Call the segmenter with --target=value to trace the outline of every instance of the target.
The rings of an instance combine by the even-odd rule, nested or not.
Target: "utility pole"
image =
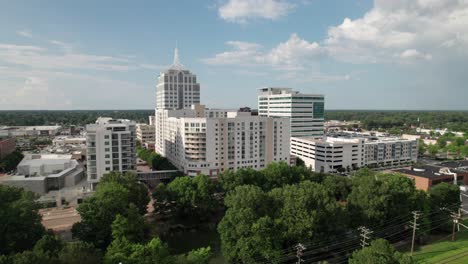
[[[296,246],[296,250],[297,250],[296,252],[297,262],[295,263],[300,264],[304,262],[304,260],[302,260],[303,252],[306,248],[305,246],[300,243],[299,242]]]
[[[418,226],[417,221],[420,216],[420,212],[418,211],[414,211],[412,212],[413,216],[413,221],[412,225],[413,229],[412,239],[411,250],[411,257],[413,254],[416,231],[418,228]]]
[[[458,214],[454,213],[451,214],[451,215],[453,222],[452,239],[452,241],[455,241],[456,237],[456,229],[458,222]]]
[[[357,229],[362,233],[360,234],[361,238],[361,244],[362,248],[366,248],[364,247],[369,246],[369,244],[368,240],[370,240],[370,236],[368,236],[374,232],[372,231],[367,228],[363,226],[362,226]]]

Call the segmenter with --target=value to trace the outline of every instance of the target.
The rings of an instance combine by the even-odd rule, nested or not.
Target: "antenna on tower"
[[[183,69],[183,65],[180,62],[178,49],[177,40],[176,42],[176,46],[174,50],[174,55],[173,66],[172,64],[171,69],[181,70]]]

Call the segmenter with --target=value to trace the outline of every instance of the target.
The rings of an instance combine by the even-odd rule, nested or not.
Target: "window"
[[[109,135],[105,135],[104,137],[105,139],[109,139]]]
[[[104,145],[108,146],[110,143],[109,141],[105,141]]]

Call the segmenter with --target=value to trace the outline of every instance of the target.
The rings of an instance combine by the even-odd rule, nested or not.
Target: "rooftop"
[[[453,176],[449,174],[450,172],[447,168],[435,166],[425,165],[422,166],[415,167],[410,168],[406,168],[393,170],[395,172],[401,173],[403,174],[421,177],[428,178],[435,178],[447,176]]]

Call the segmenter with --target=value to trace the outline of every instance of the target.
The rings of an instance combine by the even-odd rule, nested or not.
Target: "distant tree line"
[[[83,126],[87,124],[94,123],[98,117],[110,117],[118,119],[127,119],[137,121],[137,122],[148,123],[148,116],[154,115],[154,110],[67,110],[59,111],[61,110],[39,111],[28,111],[0,111],[0,125],[19,126],[56,125],[54,124],[65,125],[76,125]]]
[[[427,128],[447,128],[452,131],[468,132],[468,111],[382,111],[370,110],[366,111],[362,110],[330,110],[326,112],[326,120],[360,120],[365,129],[386,129],[397,128],[406,129],[412,126],[420,126]]]

